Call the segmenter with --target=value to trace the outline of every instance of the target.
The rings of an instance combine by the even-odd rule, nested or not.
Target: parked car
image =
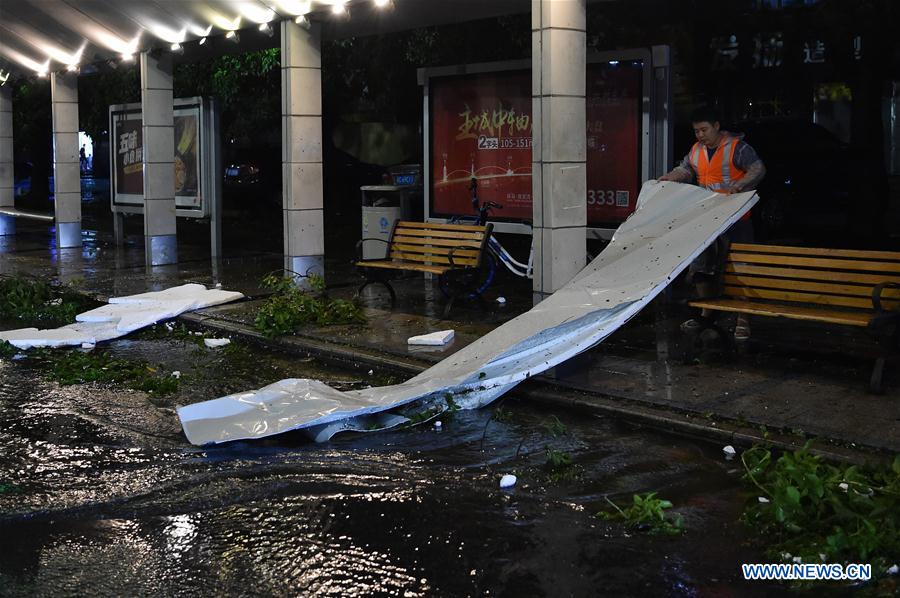
[[[754,223],[758,241],[787,240],[832,247],[877,246],[883,238],[883,219],[888,206],[888,184],[881,158],[876,152],[859,151],[842,142],[826,129],[814,123],[796,120],[768,120],[739,123],[730,130],[744,133],[746,141],[755,148],[767,167],[767,174],[759,188],[760,202],[754,210]]]
[[[272,150],[265,148],[243,149],[230,152],[226,157],[223,175],[223,199],[226,207],[234,207],[242,209],[273,208],[281,208],[281,161],[280,150]]]

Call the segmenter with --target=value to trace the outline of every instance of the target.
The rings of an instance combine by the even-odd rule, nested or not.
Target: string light
[[[336,15],[344,15],[347,11],[346,6],[343,0],[336,0],[332,5],[332,13]]]

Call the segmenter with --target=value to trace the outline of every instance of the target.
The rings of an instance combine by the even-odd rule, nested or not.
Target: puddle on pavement
[[[228,351],[203,349],[191,342],[141,335],[110,344],[114,356],[144,360],[184,372],[184,385],[170,398],[94,385],[59,386],[46,380],[26,361],[0,360],[0,593],[7,595],[219,595],[223,594],[436,595],[717,595],[738,584],[748,595],[764,595],[773,589],[739,582],[740,562],[766,560],[746,543],[746,532],[737,521],[744,500],[734,462],[725,462],[718,447],[630,428],[607,420],[556,411],[568,433],[555,437],[546,426],[552,413],[511,399],[502,400],[503,421],[491,420],[493,409],[456,413],[442,425],[343,437],[317,446],[298,434],[208,448],[191,447],[182,435],[173,406],[255,387],[289,376],[313,377],[350,388],[371,382],[367,367],[357,372],[323,367],[315,362],[242,345]],[[649,536],[594,517],[609,496],[620,503],[649,490],[673,501],[688,530],[682,537]],[[575,478],[555,484],[543,470],[548,447],[570,454],[578,468]],[[500,491],[499,476],[514,471],[520,479],[513,491]]]

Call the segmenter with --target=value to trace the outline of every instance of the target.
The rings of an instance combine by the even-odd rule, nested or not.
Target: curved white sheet
[[[110,298],[108,304],[76,315],[76,323],[55,329],[43,330],[28,328],[0,332],[0,341],[5,340],[18,348],[76,346],[110,340],[163,320],[174,318],[182,313],[240,299],[244,296],[238,292],[207,288],[200,284],[190,283],[163,290],[128,296]]]
[[[388,410],[419,399],[434,402],[449,394],[460,408],[476,408],[489,403],[525,379],[542,372],[595,345],[636,314],[718,236],[753,206],[757,196],[752,192],[730,195],[716,194],[692,185],[651,181],[642,186],[637,211],[620,227],[607,248],[569,283],[528,312],[518,316],[448,358],[402,384],[343,393],[312,380],[284,380],[258,390],[228,396],[178,408],[178,414],[188,441],[198,445],[264,437],[296,429],[306,429],[318,440],[326,440],[342,427],[335,422]]]

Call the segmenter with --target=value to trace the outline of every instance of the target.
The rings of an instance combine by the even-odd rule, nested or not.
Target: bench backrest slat
[[[730,259],[736,262],[794,266],[812,268],[824,270],[843,270],[900,273],[900,262],[890,262],[807,257],[735,252],[730,252]]]
[[[900,262],[900,252],[820,248],[761,245],[746,243],[732,243],[729,250],[737,252],[747,251],[759,253],[769,253],[787,255],[810,255],[820,257],[845,258],[858,258],[868,260],[878,260]]]
[[[752,265],[752,264],[728,262],[725,272],[785,278],[867,284],[871,287],[882,282],[900,282],[900,275],[859,273],[855,272],[847,272],[824,270],[809,270],[797,268],[782,268]]]
[[[395,225],[389,244],[388,259],[399,262],[467,267],[478,267],[485,245],[492,229],[491,223],[483,226],[398,221]]]
[[[726,285],[754,288],[766,288],[854,296],[871,298],[872,285],[841,284],[790,279],[749,276],[726,273],[723,278]],[[885,289],[882,294],[882,298],[900,298],[900,289]]]
[[[797,303],[858,309],[873,311],[872,292],[875,285],[884,282],[900,282],[900,252],[785,247],[734,243],[727,257],[724,279],[724,294],[728,296],[767,301]],[[882,306],[887,309],[900,309],[900,289],[884,289],[882,293]]]

